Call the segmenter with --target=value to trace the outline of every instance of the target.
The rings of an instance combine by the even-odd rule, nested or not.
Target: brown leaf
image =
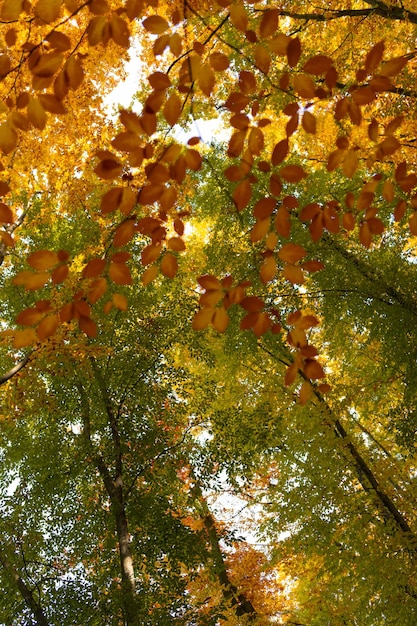
[[[280,168],[280,176],[288,182],[293,183],[300,182],[302,179],[307,177],[307,173],[305,171],[301,166],[295,165],[288,165]]]

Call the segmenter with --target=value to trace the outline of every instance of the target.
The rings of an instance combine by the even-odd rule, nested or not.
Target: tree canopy
[[[416,539],[417,319],[417,170],[416,11],[411,0],[349,0],[277,2],[250,0],[149,0],[1,0],[0,5],[0,204],[1,358],[0,385],[0,624],[51,626],[185,625],[414,626],[417,621]],[[111,105],[113,89],[131,79],[128,68],[136,65],[138,80],[130,107]]]

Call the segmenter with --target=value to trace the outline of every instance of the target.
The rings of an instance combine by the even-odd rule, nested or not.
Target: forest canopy
[[[417,12],[411,0],[350,0],[275,2],[251,0],[1,0],[0,5],[0,279],[2,287],[0,341],[0,624],[18,626],[148,626],[181,625],[414,626],[417,622],[416,538],[417,324],[417,106],[416,71]],[[136,81],[130,106],[114,103],[115,88],[132,82],[132,67]]]

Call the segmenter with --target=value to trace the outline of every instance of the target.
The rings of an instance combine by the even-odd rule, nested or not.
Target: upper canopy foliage
[[[415,567],[416,300],[414,290],[417,223],[416,12],[412,2],[392,3],[379,0],[277,3],[252,0],[189,0],[167,3],[156,0],[3,0],[0,4],[0,152],[0,234],[2,355],[0,445],[1,465],[0,579],[4,597],[0,602],[0,622],[17,624],[188,624],[415,625],[417,609]],[[112,89],[125,79],[128,56],[137,61],[141,78],[131,108],[111,112],[104,104]]]

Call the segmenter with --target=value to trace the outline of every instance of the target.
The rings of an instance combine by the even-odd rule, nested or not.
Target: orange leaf
[[[218,290],[222,289],[222,286],[220,282],[215,276],[209,275],[203,275],[198,278],[198,282],[200,286],[207,290]]]
[[[307,381],[303,381],[302,385],[299,392],[299,401],[301,405],[305,405],[311,396],[313,392],[313,388],[311,384]]]
[[[230,320],[227,311],[222,307],[215,309],[213,317],[211,322],[215,330],[222,333],[226,330]]]
[[[116,230],[113,240],[113,244],[116,248],[124,245],[128,243],[134,237],[135,233],[135,219],[127,219],[120,224]]]
[[[298,365],[295,361],[287,368],[284,379],[284,384],[287,386],[291,385],[296,379],[297,378],[298,370]]]
[[[50,269],[59,262],[58,255],[54,252],[47,250],[40,250],[33,253],[28,257],[27,261],[29,265],[35,269],[42,270],[46,270]]]
[[[18,273],[14,278],[12,282],[16,285],[23,285],[26,290],[36,290],[42,288],[48,281],[51,275],[47,272],[42,272],[36,273],[24,270]]]
[[[28,346],[34,344],[37,340],[34,328],[27,328],[27,329],[15,331],[14,337],[13,344],[15,348],[20,348]]]
[[[289,263],[295,263],[308,254],[305,249],[300,245],[292,243],[287,243],[289,244],[284,244],[278,252],[278,257],[283,261]]]
[[[287,280],[293,284],[302,284],[306,281],[301,267],[292,264],[286,263],[284,265],[283,272],[284,276]]]
[[[37,338],[42,341],[51,336],[55,334],[60,322],[58,315],[54,314],[45,317],[38,325],[36,329]]]
[[[94,281],[91,286],[88,293],[88,298],[92,305],[94,304],[103,296],[107,289],[107,280],[102,277]]]
[[[78,321],[80,330],[84,333],[89,337],[93,338],[97,336],[98,330],[96,323],[89,317],[87,317],[81,316]]]
[[[182,109],[182,102],[178,95],[174,91],[166,101],[163,109],[163,113],[166,120],[170,126],[174,126],[178,121],[181,115]]]
[[[210,56],[209,60],[211,65],[215,71],[225,71],[229,66],[229,61],[228,57],[224,54],[219,52],[213,52]]]
[[[316,118],[313,114],[306,110],[303,114],[302,121],[302,126],[306,132],[310,133],[311,134],[315,134],[316,132]]]
[[[178,270],[178,262],[176,257],[171,253],[167,253],[162,257],[160,265],[161,273],[165,276],[169,278],[174,278]]]
[[[301,53],[301,42],[298,36],[291,39],[287,47],[286,51],[289,67],[295,67],[300,59]]]
[[[0,222],[5,223],[13,223],[14,219],[13,213],[11,209],[5,204],[0,202]]]
[[[11,125],[9,121],[7,121],[0,125],[0,150],[5,154],[12,152],[15,148],[17,144],[17,134]]]
[[[157,277],[159,270],[158,266],[154,265],[153,265],[146,268],[141,277],[141,281],[144,286],[146,286],[149,284]]]
[[[128,308],[128,301],[126,297],[122,294],[118,293],[114,293],[112,297],[112,301],[113,303],[116,308],[122,311],[126,311]]]
[[[385,46],[383,40],[374,45],[368,53],[366,57],[365,64],[365,70],[367,74],[373,73],[382,60]]]
[[[307,359],[304,366],[303,370],[306,377],[312,380],[317,379],[324,378],[325,374],[323,369],[319,362],[314,359]]]
[[[63,282],[67,277],[69,273],[69,270],[68,265],[60,265],[53,270],[51,274],[52,283],[55,284],[59,284]]]
[[[245,179],[239,183],[236,187],[234,191],[232,196],[236,206],[237,210],[240,211],[244,209],[249,203],[252,195],[252,191],[250,183],[248,179]]]
[[[239,30],[245,32],[248,26],[248,16],[245,8],[241,2],[237,3],[238,4],[233,4],[230,8],[230,19],[233,25]]]
[[[111,180],[119,176],[123,170],[123,166],[119,162],[114,159],[105,159],[99,163],[93,171],[101,178],[105,180]]]
[[[276,261],[274,256],[268,256],[264,261],[260,269],[260,275],[261,281],[265,284],[271,281],[275,277],[277,269]]]
[[[315,94],[316,87],[311,77],[306,74],[296,74],[293,78],[293,84],[295,92],[302,98],[309,99],[314,98]]]
[[[307,177],[307,174],[301,166],[295,165],[287,165],[280,169],[280,176],[286,180],[287,182],[294,183],[298,182]]]
[[[117,263],[112,261],[109,266],[109,276],[112,281],[116,284],[123,285],[128,285],[132,284],[132,277],[129,269],[126,264],[122,263]]]
[[[267,38],[273,36],[277,30],[278,24],[279,13],[278,9],[267,9],[264,14],[261,20],[260,27],[260,36],[263,38]]]
[[[167,244],[170,249],[179,252],[184,251],[186,248],[185,244],[182,238],[180,237],[172,237],[167,240]]]
[[[344,173],[348,178],[352,178],[358,166],[358,158],[356,150],[348,150],[342,164],[342,169]]]
[[[30,326],[38,322],[43,316],[43,312],[39,311],[36,307],[32,307],[26,309],[18,314],[16,319],[16,323],[25,326]]]
[[[95,258],[90,260],[84,268],[82,273],[83,277],[88,278],[94,278],[99,276],[104,270],[107,262],[103,259]]]
[[[196,312],[192,322],[192,326],[194,330],[201,330],[208,327],[211,324],[215,310],[213,307],[205,307]]]
[[[323,55],[317,55],[310,58],[304,65],[302,69],[306,72],[315,75],[325,74],[333,65],[333,61],[330,57]]]
[[[389,60],[383,64],[380,70],[379,74],[384,77],[391,77],[395,76],[401,72],[401,71],[408,62],[408,58],[405,56],[400,56],[402,57],[397,57]]]
[[[130,131],[125,131],[118,134],[111,142],[113,147],[117,150],[124,152],[130,152],[135,151],[141,147],[141,142],[137,134]]]
[[[274,210],[276,206],[276,198],[261,198],[255,205],[253,210],[253,214],[256,219],[264,219],[270,216]]]

